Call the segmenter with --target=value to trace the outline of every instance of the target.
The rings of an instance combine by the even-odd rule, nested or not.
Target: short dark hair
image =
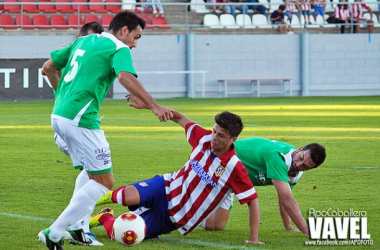
[[[101,34],[104,30],[103,26],[98,22],[94,21],[92,21],[83,25],[80,30],[78,35],[81,36],[86,36],[90,30],[97,34]]]
[[[237,137],[241,132],[243,128],[244,127],[241,119],[238,115],[231,113],[227,111],[225,111],[221,113],[216,115],[214,120],[215,120],[216,125],[217,124],[221,127],[229,131],[230,137]]]
[[[125,10],[120,12],[114,16],[114,17],[111,21],[109,27],[109,31],[111,31],[111,30],[115,33],[119,31],[122,27],[127,26],[129,31],[130,32],[137,28],[139,25],[143,29],[145,29],[146,23],[146,21],[138,16],[136,13]]]
[[[326,157],[326,154],[325,147],[317,143],[312,143],[303,147],[302,151],[310,150],[310,154],[312,161],[317,165],[313,168],[316,168],[323,163]]]
[[[286,7],[284,6],[286,5],[280,5],[279,8],[280,9],[283,11],[284,11]]]

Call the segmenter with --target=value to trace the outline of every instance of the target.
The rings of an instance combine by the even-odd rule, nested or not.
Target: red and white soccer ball
[[[129,213],[124,213],[117,218],[114,223],[113,228],[113,235],[115,240],[124,245],[128,246],[132,246],[138,244],[145,238],[146,230],[146,226],[145,222],[142,217],[132,212],[127,212]]]

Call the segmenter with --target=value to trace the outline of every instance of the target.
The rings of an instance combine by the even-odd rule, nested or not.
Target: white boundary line
[[[263,248],[249,247],[249,245],[242,246],[238,245],[233,245],[220,243],[203,241],[198,240],[184,239],[175,238],[171,237],[161,236],[160,235],[159,240],[166,242],[170,242],[183,244],[194,245],[198,245],[211,247],[215,247],[227,249],[234,249],[255,250],[269,250],[271,249]],[[0,212],[0,216],[12,217],[30,220],[47,222],[51,223],[55,221],[54,220],[45,218],[30,216],[17,214],[2,212]]]

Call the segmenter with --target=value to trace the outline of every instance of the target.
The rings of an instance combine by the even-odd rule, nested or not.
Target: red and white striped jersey
[[[326,3],[326,1],[324,0],[315,0],[315,6],[322,7],[324,7]]]
[[[358,4],[354,4],[350,5],[350,11],[354,19],[358,19],[362,17],[363,9],[370,9],[368,8],[370,7],[365,4],[362,3]]]
[[[212,132],[203,128],[192,122],[185,126],[187,140],[193,148],[190,157],[184,166],[178,171],[172,174],[164,174],[166,192],[168,201],[168,213],[171,219],[181,233],[185,235],[189,233],[198,226],[201,222],[209,217],[221,204],[224,199],[229,196],[231,192],[235,193],[240,203],[244,204],[257,198],[257,193],[248,175],[247,171],[236,155],[234,147],[231,151],[222,156],[218,157],[211,152],[211,148]]]
[[[310,0],[302,0],[301,3],[301,9],[305,11],[308,10],[312,9],[311,8],[311,4]]]
[[[290,0],[285,2],[286,6],[286,11],[293,12],[295,11],[296,7],[294,2]]]
[[[340,9],[338,5],[335,9],[335,18],[338,18],[344,21],[348,20],[350,15],[349,8],[345,9],[343,5]]]

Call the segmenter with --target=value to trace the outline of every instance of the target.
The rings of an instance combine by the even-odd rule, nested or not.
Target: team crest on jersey
[[[143,187],[147,187],[149,185],[145,182],[139,182],[139,185]]]
[[[214,175],[215,173],[215,176],[219,178],[220,177],[222,176],[225,171],[225,168],[221,165],[219,165],[216,169]]]

